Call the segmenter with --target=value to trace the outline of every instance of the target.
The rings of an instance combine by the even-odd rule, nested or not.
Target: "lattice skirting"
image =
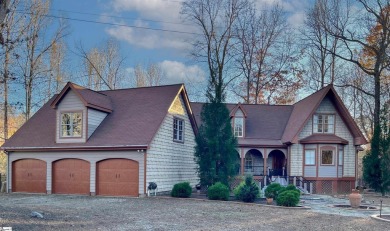
[[[351,193],[351,190],[355,188],[355,181],[350,181],[344,180],[340,181],[334,180],[318,180],[314,181],[309,181],[313,183],[313,193],[316,194],[325,194],[329,195],[340,194],[347,194]]]

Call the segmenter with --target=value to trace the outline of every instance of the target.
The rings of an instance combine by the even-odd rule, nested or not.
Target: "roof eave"
[[[41,151],[45,152],[52,151],[106,151],[117,150],[115,151],[122,150],[133,150],[148,149],[149,145],[120,145],[116,146],[82,146],[60,147],[1,147],[0,150],[2,150],[6,152],[15,152],[19,151],[32,152]]]

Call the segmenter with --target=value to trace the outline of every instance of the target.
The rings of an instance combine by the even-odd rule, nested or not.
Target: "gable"
[[[56,110],[56,118],[53,118],[56,122],[55,130],[56,132],[55,138],[57,143],[78,143],[85,142],[87,138],[87,133],[86,135],[87,127],[87,110],[83,103],[73,90],[69,89],[57,106]],[[62,137],[61,132],[61,113],[69,113],[71,112],[76,112],[81,113],[82,117],[82,126],[81,137]]]
[[[244,114],[241,109],[238,109],[235,114],[234,116],[237,117],[243,117],[244,115]]]
[[[298,102],[294,104],[294,108],[287,125],[282,139],[282,143],[297,143],[301,132],[307,131],[307,127],[310,126],[313,114],[315,114],[317,110],[324,113],[327,111],[331,112],[336,111],[339,117],[338,121],[342,120],[344,125],[353,137],[355,145],[359,145],[366,144],[367,142],[364,136],[361,132],[356,123],[353,119],[349,112],[344,105],[341,99],[335,90],[332,85],[328,85],[328,86],[322,89]]]

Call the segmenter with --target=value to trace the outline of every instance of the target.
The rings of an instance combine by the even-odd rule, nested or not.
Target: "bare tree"
[[[328,0],[316,0],[313,7],[308,10],[305,21],[305,27],[300,30],[303,36],[304,46],[309,61],[308,81],[313,84],[309,86],[317,90],[324,87],[328,83],[332,84],[337,80],[336,63],[336,57],[335,53],[337,52],[338,44],[338,39],[329,35],[322,25],[322,21],[326,20],[328,8]],[[335,4],[333,7],[333,17],[336,18],[340,17],[341,10],[339,4]]]
[[[66,74],[64,68],[64,64],[66,52],[65,42],[61,41],[54,42],[50,50],[50,54],[49,61],[50,69],[48,74],[47,93],[47,97],[45,101],[49,100],[52,96],[60,91],[63,87],[67,81],[66,80]]]
[[[194,23],[199,30],[200,36],[194,39],[192,56],[198,61],[206,63],[208,68],[209,76],[207,97],[211,100],[215,100],[217,102],[221,102],[225,100],[225,90],[228,83],[237,76],[229,73],[227,69],[232,61],[234,55],[233,50],[234,26],[238,19],[239,15],[243,13],[247,8],[249,1],[245,0],[188,0],[183,2],[181,14],[190,22]]]
[[[123,67],[123,63],[125,59],[121,56],[119,44],[113,40],[107,40],[103,47],[99,48],[93,48],[89,51],[86,51],[80,43],[78,49],[80,57],[84,60],[84,66],[88,76],[87,86],[91,88],[96,90],[109,89],[115,89],[121,86],[124,74]]]
[[[287,103],[294,100],[294,94],[300,87],[302,83],[301,72],[296,65],[298,52],[294,49],[292,37],[292,32],[288,27],[282,8],[277,5],[271,9],[257,12],[252,4],[248,10],[239,17],[237,29],[237,52],[236,61],[244,77],[244,82],[239,81],[240,85],[244,87],[245,91],[245,96],[236,91],[234,91],[248,103]]]
[[[25,92],[24,112],[26,121],[31,117],[34,103],[33,100],[33,91],[39,89],[40,83],[46,82],[46,77],[50,70],[49,64],[47,66],[45,60],[49,53],[53,45],[63,38],[66,34],[66,29],[67,27],[62,21],[52,35],[50,36],[49,26],[53,25],[51,20],[46,17],[49,10],[50,4],[49,0],[34,0],[26,2],[26,9],[29,10],[25,13],[26,33],[23,35],[27,38],[19,51],[20,58],[18,59],[20,72],[23,77],[22,82]],[[52,37],[48,40],[45,38]]]
[[[15,0],[11,2],[9,1],[2,1],[1,6],[2,17],[5,17],[1,27],[1,47],[2,51],[0,52],[3,63],[1,73],[0,81],[2,84],[3,92],[2,97],[3,95],[3,135],[4,140],[8,139],[9,135],[8,115],[9,105],[9,86],[12,81],[16,79],[14,67],[15,62],[13,60],[19,57],[15,52],[16,48],[23,42],[23,36],[27,27],[23,23],[23,15],[17,13],[15,9],[21,5],[19,0]]]
[[[150,63],[144,68],[141,64],[137,64],[135,68],[134,67],[135,86],[137,87],[156,86],[160,85],[163,77],[163,72],[161,68],[158,64],[152,63]]]
[[[325,14],[324,20],[321,23],[322,28],[334,39],[336,39],[340,42],[341,52],[335,52],[327,47],[326,50],[340,59],[353,63],[367,75],[372,77],[374,87],[373,91],[368,92],[356,85],[350,84],[346,84],[343,86],[350,86],[355,88],[367,95],[374,98],[374,133],[373,137],[379,137],[380,131],[381,90],[383,84],[382,73],[389,67],[390,61],[387,51],[390,47],[390,12],[389,8],[390,0],[355,0],[355,2],[361,6],[361,10],[356,10],[356,6],[352,6],[346,2],[343,8],[343,12],[339,14],[337,12],[341,9],[339,1],[333,0],[329,0],[326,2],[328,10]],[[361,57],[359,53],[354,51],[359,50],[370,53],[371,57],[371,63],[369,66]],[[372,150],[379,150],[379,144],[376,142],[372,144]],[[377,31],[374,41],[369,39],[376,27]]]

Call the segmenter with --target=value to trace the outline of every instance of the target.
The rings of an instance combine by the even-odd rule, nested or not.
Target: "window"
[[[305,150],[305,165],[315,165],[315,150]]]
[[[81,137],[82,129],[82,113],[80,112],[71,112],[67,113],[61,113],[61,136],[64,137]]]
[[[246,154],[245,159],[245,172],[252,172],[253,170],[253,159],[251,154]]]
[[[331,150],[322,150],[321,155],[321,165],[332,165],[334,164],[333,159],[333,151]]]
[[[183,120],[176,118],[174,118],[173,125],[173,140],[175,141],[184,142],[183,132],[184,122]]]
[[[339,165],[343,165],[343,152],[344,154],[343,149],[339,149],[338,164]]]
[[[239,137],[243,137],[243,118],[241,117],[235,117],[234,120],[234,136]]]
[[[318,115],[314,115],[313,122],[313,127],[314,133],[334,133],[334,115],[316,114]]]

